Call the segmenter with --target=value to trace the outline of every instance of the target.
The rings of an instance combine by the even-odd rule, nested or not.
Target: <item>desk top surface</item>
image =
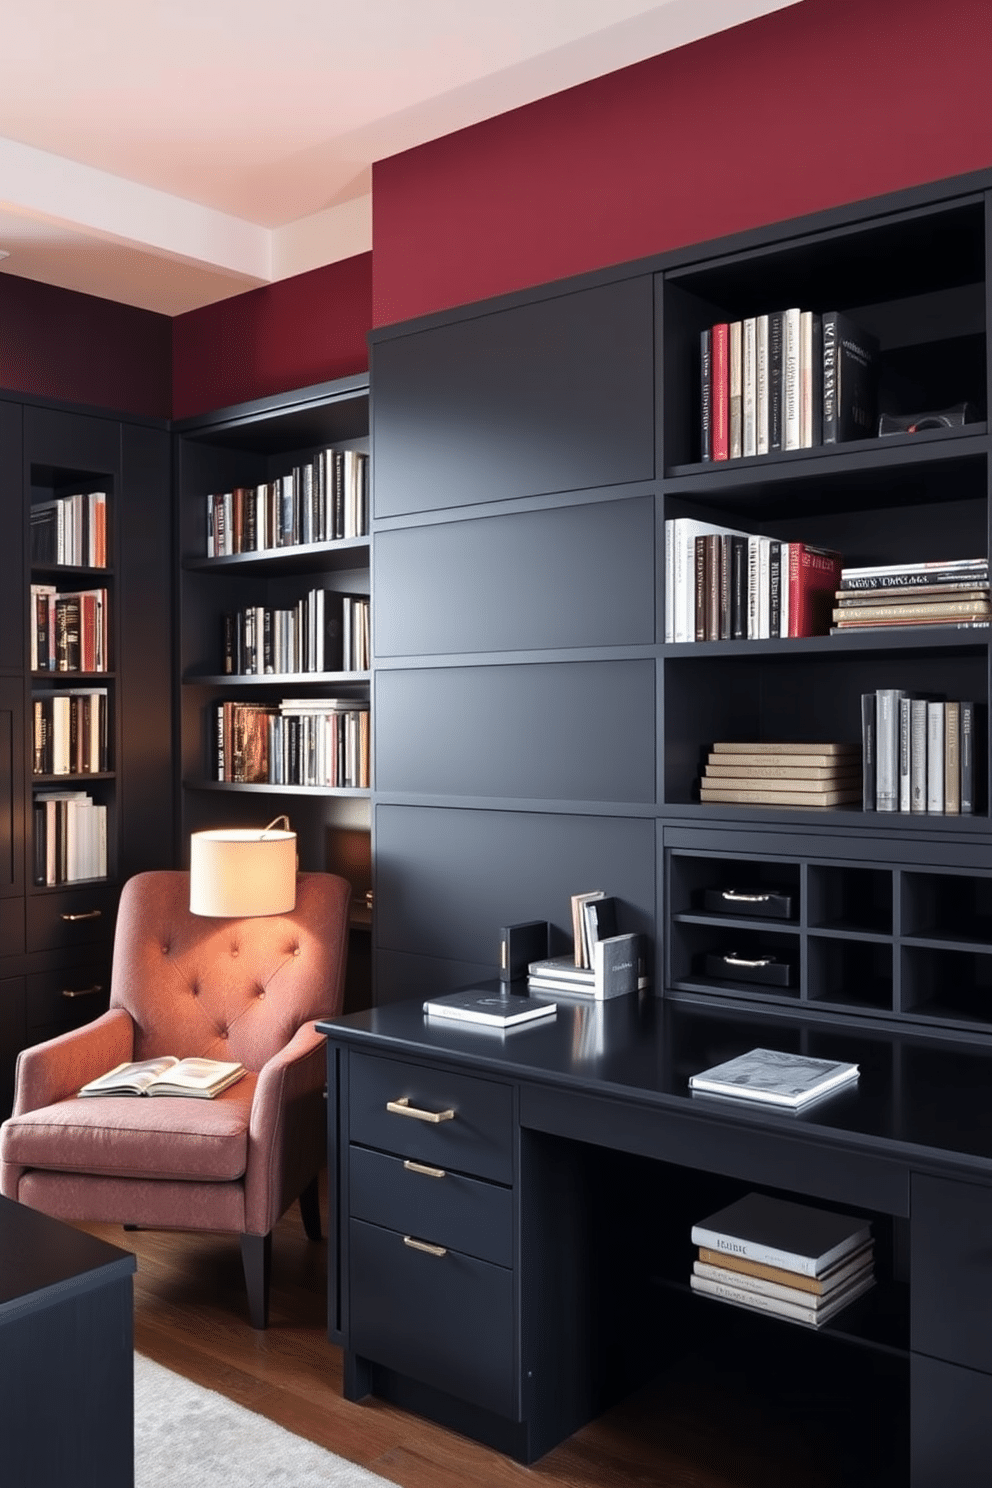
[[[427,1019],[422,999],[378,1008],[319,1023],[318,1028],[336,1042],[374,1052],[442,1060],[483,1073],[671,1110],[680,1116],[804,1134],[807,1138],[933,1164],[969,1168],[985,1181],[992,1179],[992,1050],[849,1022],[842,1025],[726,1008],[704,1008],[635,995],[601,1004],[559,1000],[555,1018],[503,1031]],[[858,1063],[861,1072],[858,1084],[821,1100],[802,1112],[785,1112],[691,1094],[689,1076],[759,1046]]]
[[[82,1289],[102,1280],[109,1282],[134,1272],[137,1264],[132,1254],[0,1195],[0,1320],[33,1305],[44,1306],[57,1291],[61,1293],[74,1287]]]

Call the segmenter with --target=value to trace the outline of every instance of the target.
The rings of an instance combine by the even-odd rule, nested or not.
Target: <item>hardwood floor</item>
[[[552,1488],[626,1488],[634,1485],[685,1488],[848,1488],[906,1482],[903,1456],[890,1444],[904,1434],[905,1420],[887,1426],[879,1395],[879,1360],[870,1361],[864,1420],[830,1400],[830,1379],[843,1374],[846,1382],[857,1363],[849,1349],[833,1361],[827,1341],[809,1338],[824,1379],[800,1372],[786,1347],[800,1330],[769,1323],[772,1353],[755,1351],[735,1371],[727,1360],[690,1356],[642,1391],[582,1430],[530,1468],[372,1398],[356,1405],[341,1398],[342,1356],[326,1338],[326,1245],[308,1242],[295,1205],[274,1232],[270,1327],[262,1334],[249,1327],[238,1238],[149,1231],[125,1232],[118,1226],[88,1225],[81,1227],[136,1254],[135,1337],[137,1351],[406,1488],[509,1488],[530,1481]],[[787,1399],[775,1410],[769,1402],[785,1388]],[[776,1369],[783,1378],[772,1384],[769,1371]]]

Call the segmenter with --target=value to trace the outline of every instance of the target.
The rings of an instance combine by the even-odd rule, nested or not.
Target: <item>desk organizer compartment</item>
[[[799,867],[795,864],[673,853],[671,860],[671,886],[672,908],[674,913],[701,913],[738,918],[799,920]]]
[[[763,928],[683,923],[673,924],[672,943],[673,979],[716,990],[771,992],[799,998],[799,933],[776,933]]]

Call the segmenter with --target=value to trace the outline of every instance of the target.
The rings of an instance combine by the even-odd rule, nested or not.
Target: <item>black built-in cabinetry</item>
[[[165,421],[137,421],[6,395],[0,398],[0,542],[4,556],[0,606],[0,1111],[10,1110],[16,1051],[93,1017],[107,1006],[114,922],[120,885],[133,873],[167,862],[172,842],[171,692],[172,688],[169,445]],[[108,602],[107,665],[101,672],[31,670],[30,584],[52,584],[61,592],[106,588]],[[34,804],[39,790],[83,791],[107,810],[107,876],[54,884],[40,882],[36,864]],[[107,689],[107,769],[55,776],[34,773],[34,703],[71,688]],[[107,566],[32,561],[30,511],[59,497],[101,490],[107,501]]]

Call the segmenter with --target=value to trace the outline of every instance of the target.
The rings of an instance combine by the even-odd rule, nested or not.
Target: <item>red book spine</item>
[[[840,554],[799,543],[790,543],[789,614],[789,636],[799,637],[829,634],[834,594],[839,586],[842,560]]]
[[[712,326],[711,364],[712,374],[711,417],[712,421],[712,460],[727,460],[729,456],[729,377],[728,348],[729,326],[727,322]]]

